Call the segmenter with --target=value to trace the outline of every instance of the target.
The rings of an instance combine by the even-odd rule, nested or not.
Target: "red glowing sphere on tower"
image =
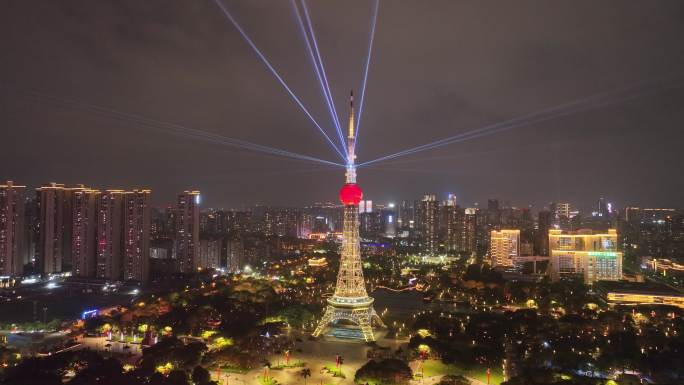
[[[363,193],[359,186],[355,183],[346,183],[340,190],[339,196],[341,202],[345,205],[358,205],[361,200],[363,196]]]

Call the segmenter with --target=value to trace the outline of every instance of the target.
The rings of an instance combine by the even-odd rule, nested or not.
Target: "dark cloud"
[[[152,187],[157,203],[169,202],[177,191],[191,187],[204,190],[206,204],[225,207],[252,203],[297,204],[333,199],[343,173],[322,166],[255,154],[215,144],[181,138],[111,118],[31,98],[16,90],[35,90],[232,137],[334,160],[332,150],[211,1],[175,1],[7,0],[0,16],[0,114],[0,176],[33,186],[50,181],[106,187]],[[361,161],[591,95],[667,74],[684,75],[684,7],[680,1],[637,2],[613,1],[502,1],[382,1],[359,144]],[[468,204],[495,196],[522,206],[564,199],[586,207],[599,195],[623,204],[682,206],[682,158],[684,89],[674,88],[603,108],[457,144],[359,171],[367,196],[377,201],[413,199],[425,193],[455,192]],[[227,6],[325,128],[332,128],[288,1],[226,1]],[[309,3],[338,111],[344,118],[348,90],[360,86],[369,29],[370,1]]]

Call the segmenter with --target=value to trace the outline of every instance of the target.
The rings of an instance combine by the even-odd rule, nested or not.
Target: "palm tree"
[[[305,368],[300,371],[300,375],[304,380],[305,385],[306,385],[306,382],[307,378],[311,376],[311,371],[309,368]]]

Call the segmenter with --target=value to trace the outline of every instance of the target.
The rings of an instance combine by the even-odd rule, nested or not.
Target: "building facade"
[[[96,278],[100,279],[116,281],[122,279],[122,262],[123,242],[122,237],[123,231],[123,205],[125,193],[123,190],[108,190],[99,196],[97,207],[97,245],[96,268]]]
[[[188,273],[195,272],[200,267],[199,254],[199,215],[200,191],[186,191],[178,195],[176,210],[176,223],[175,227],[176,233],[176,255],[178,262],[180,273]]]
[[[97,231],[97,205],[100,191],[86,188],[75,189],[71,195],[72,219],[72,275],[76,277],[87,278],[95,278],[96,266],[97,244],[96,239]]]
[[[24,226],[25,214],[25,186],[14,185],[13,181],[8,181],[0,187],[0,276],[10,277],[19,276],[23,273],[23,257],[25,253],[26,245]]]
[[[134,190],[125,193],[124,199],[123,232],[123,279],[126,281],[135,281],[144,284],[148,281],[149,273],[150,231],[151,220],[150,207],[151,190]]]
[[[490,249],[489,254],[493,267],[498,267],[509,268],[513,267],[520,256],[520,230],[502,229],[504,230],[492,230],[490,236]]]
[[[425,195],[422,201],[419,202],[420,210],[419,209],[420,217],[419,219],[421,235],[421,252],[426,255],[434,255],[438,252],[439,242],[439,202],[434,195]]]
[[[566,275],[581,275],[585,283],[589,284],[602,280],[618,280],[622,278],[622,253],[617,250],[617,233],[616,229],[610,229],[606,232],[594,232],[590,230],[565,231],[552,228],[549,232],[550,261],[549,272],[552,280],[556,281]]]

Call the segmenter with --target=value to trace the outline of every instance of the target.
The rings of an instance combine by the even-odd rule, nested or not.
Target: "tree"
[[[193,370],[191,376],[192,381],[196,385],[207,385],[212,384],[210,373],[203,367],[198,365]]]
[[[461,375],[446,375],[441,378],[441,379],[438,385],[471,385],[471,381],[469,380],[465,377]]]
[[[300,375],[304,380],[305,385],[306,385],[306,382],[307,378],[311,376],[311,371],[309,368],[305,368],[300,371]]]
[[[166,381],[166,384],[171,385],[188,385],[188,377],[185,371],[181,370],[174,370],[169,373],[169,374]]]
[[[370,382],[386,384],[407,384],[414,377],[410,368],[404,361],[396,359],[386,359],[379,361],[371,360],[361,367],[355,374],[355,382],[359,383],[366,382]]]

